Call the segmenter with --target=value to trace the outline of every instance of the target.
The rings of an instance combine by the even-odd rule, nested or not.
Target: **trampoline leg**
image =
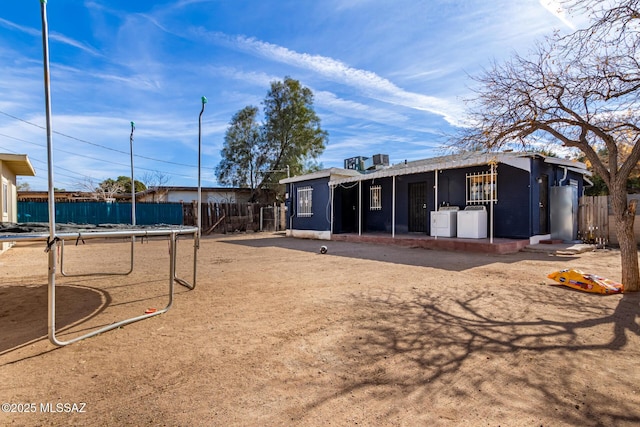
[[[56,336],[56,325],[55,327],[56,313],[55,282],[56,248],[51,248],[49,252],[48,301],[48,336],[51,343],[58,346],[65,346],[79,341],[125,325],[145,319],[165,313],[170,309],[173,303],[176,262],[176,247],[177,233],[173,232],[170,236],[169,283],[168,295],[169,297],[168,304],[164,308],[154,312],[126,319],[106,326],[66,341],[59,340]]]
[[[57,248],[51,246],[48,251],[48,328],[48,336],[51,342],[58,345],[55,336],[56,303],[55,290],[55,281],[57,258]]]
[[[193,276],[192,283],[190,283],[185,280],[178,277],[174,275],[175,282],[191,290],[195,289],[196,285],[197,269],[197,257],[199,246],[198,239],[197,235],[194,235],[194,253],[193,257],[194,261],[193,266]],[[177,249],[177,241],[176,243],[176,251]]]

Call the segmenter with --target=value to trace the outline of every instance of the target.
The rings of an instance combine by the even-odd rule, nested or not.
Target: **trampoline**
[[[48,39],[48,30],[46,8],[47,0],[41,0],[41,9],[46,119],[48,171],[48,202],[49,220],[48,224],[0,224],[0,242],[43,242],[48,256],[48,329],[48,338],[54,345],[61,346],[67,345],[131,323],[162,314],[169,310],[173,303],[175,282],[192,290],[196,288],[197,256],[201,234],[201,215],[197,214],[197,226],[176,226],[172,225],[142,226],[135,226],[135,188],[132,184],[132,225],[107,225],[101,226],[62,224],[56,224],[53,172],[53,152],[51,115]],[[115,272],[99,273],[80,273],[74,275],[119,274],[125,275],[132,272],[134,267],[134,243],[136,238],[150,238],[163,237],[169,239],[169,272],[167,280],[168,286],[168,302],[165,307],[156,311],[125,319],[99,328],[65,341],[57,338],[56,319],[56,277],[58,265],[58,247],[60,254],[60,274],[68,276],[64,271],[64,243],[68,241],[80,242],[89,239],[105,239],[120,238],[131,239],[131,263],[129,271],[120,273]],[[176,276],[177,242],[180,236],[192,237],[194,250],[193,263],[193,277],[191,282]],[[200,212],[201,200],[201,127],[206,98],[202,96],[202,108],[199,115],[198,168],[198,212]],[[133,178],[133,148],[131,148],[131,183],[135,182]],[[132,122],[131,143],[133,139],[134,122]]]

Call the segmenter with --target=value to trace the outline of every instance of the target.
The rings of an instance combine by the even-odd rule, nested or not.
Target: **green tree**
[[[320,120],[313,108],[313,94],[311,90],[301,85],[299,81],[286,77],[283,82],[276,81],[271,83],[271,88],[263,102],[265,115],[264,136],[270,170],[283,170],[288,164],[291,176],[301,173],[307,161],[314,160],[324,151],[328,137],[328,133],[320,128]],[[285,176],[285,172],[267,174],[261,184],[272,185]]]
[[[585,163],[587,167],[594,175],[590,178],[593,183],[593,186],[585,189],[585,195],[592,196],[609,195],[609,190],[603,178],[595,171],[590,162],[583,153],[576,158],[576,159],[581,162]],[[627,181],[627,193],[636,193],[640,192],[640,164],[638,164],[632,171]],[[608,164],[608,159],[609,157],[607,148],[602,148],[596,152],[604,164]],[[625,153],[619,153],[621,160],[624,161]]]
[[[609,190],[615,228],[620,247],[623,283],[626,291],[640,291],[638,250],[633,231],[636,203],[627,201],[627,180],[640,159],[640,111],[637,106],[640,93],[640,68],[638,64],[640,41],[640,10],[638,0],[619,1],[606,9],[609,4],[592,0],[573,0],[567,3],[591,11],[591,25],[568,36],[555,35],[539,45],[536,52],[525,57],[517,54],[503,64],[495,64],[475,79],[480,84],[469,111],[473,128],[467,130],[459,142],[463,146],[477,147],[478,142],[490,149],[497,149],[515,142],[526,146],[544,140],[580,150],[590,162],[594,170],[602,179]],[[605,148],[608,154],[605,162],[598,155],[598,151]]]
[[[260,137],[261,129],[256,119],[258,112],[258,108],[253,106],[247,106],[234,115],[225,134],[224,146],[221,153],[222,159],[216,168],[216,174],[219,182],[223,184],[255,190],[262,176],[262,171],[265,167],[266,153],[263,152],[263,145]]]
[[[301,173],[306,174],[316,172],[321,170],[325,168],[324,167],[323,163],[312,159],[311,159],[306,162],[305,163]]]
[[[315,160],[324,151],[328,138],[328,133],[320,128],[320,120],[313,108],[313,94],[310,89],[302,86],[300,82],[289,77],[285,77],[284,81],[273,81],[263,102],[264,122],[257,127],[255,117],[257,113],[256,107],[246,107],[234,116],[225,136],[225,144],[221,153],[222,159],[216,170],[219,181],[229,185],[250,186],[255,190],[254,196],[263,189],[274,189],[281,196],[284,190],[278,186],[278,181],[287,176],[287,167],[291,175],[302,173],[307,162]]]
[[[99,184],[99,188],[105,190],[105,189],[112,194],[125,193],[131,193],[131,178],[126,176],[120,176],[115,180],[109,178],[103,181]],[[136,192],[147,190],[145,184],[135,179],[135,188]]]
[[[22,181],[24,182],[19,182],[16,187],[17,189],[17,191],[31,191],[30,183]]]

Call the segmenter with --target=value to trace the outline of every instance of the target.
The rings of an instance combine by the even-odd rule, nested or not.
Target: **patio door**
[[[549,199],[548,188],[548,175],[544,174],[539,178],[540,185],[539,183],[539,234],[545,234],[549,233],[548,212],[548,203]]]
[[[408,187],[409,193],[409,217],[408,232],[420,232],[424,233],[428,232],[427,228],[428,220],[427,197],[427,182],[419,182],[417,183],[409,183]]]
[[[341,188],[341,227],[339,232],[346,233],[353,233],[358,231],[358,187],[357,186],[347,189]]]

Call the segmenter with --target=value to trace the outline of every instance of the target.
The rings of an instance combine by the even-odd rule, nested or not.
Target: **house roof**
[[[16,154],[0,153],[0,162],[7,165],[10,170],[12,170],[15,175],[26,176],[35,176],[35,171],[29,160],[27,155],[20,154]]]
[[[585,164],[577,161],[544,156],[538,153],[521,152],[479,153],[474,152],[443,156],[401,163],[369,173],[358,173],[354,175],[343,177],[338,176],[329,180],[329,185],[335,185],[379,178],[413,174],[433,171],[475,166],[486,165],[493,163],[503,163],[530,172],[530,159],[537,157],[543,158],[546,163],[555,164],[585,175],[591,175]],[[310,179],[308,174],[297,178],[304,180]]]
[[[137,194],[146,194],[155,192],[174,191],[197,191],[199,187],[195,186],[162,186],[158,187],[152,187],[147,189],[142,192],[137,192]],[[223,187],[201,187],[201,191],[208,192],[251,192],[250,188]]]
[[[296,182],[328,177],[337,179],[349,177],[354,177],[359,176],[362,174],[355,170],[350,169],[336,168],[329,168],[307,174],[292,177],[279,180],[279,184],[286,184]]]

